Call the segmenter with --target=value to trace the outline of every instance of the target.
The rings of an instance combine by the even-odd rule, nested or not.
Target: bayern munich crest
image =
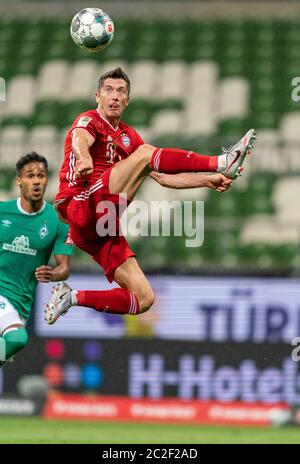
[[[130,144],[130,139],[126,134],[122,134],[122,140],[123,146],[124,144],[127,148]]]

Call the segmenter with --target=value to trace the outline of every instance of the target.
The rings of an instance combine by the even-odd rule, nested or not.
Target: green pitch
[[[169,425],[103,422],[69,421],[45,420],[38,418],[22,418],[0,417],[0,444],[52,444],[56,443],[69,444],[124,444],[128,443],[139,444],[207,444],[230,443],[239,444],[251,443],[274,444],[300,444],[300,432],[298,427],[275,428],[271,429],[240,427],[224,427],[185,425]]]

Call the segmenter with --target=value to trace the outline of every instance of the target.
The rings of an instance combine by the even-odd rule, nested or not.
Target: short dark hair
[[[44,164],[47,172],[48,170],[48,163],[45,157],[44,157],[33,151],[31,151],[31,152],[21,157],[16,163],[17,175],[20,176],[23,168],[26,164],[33,162],[39,162]]]
[[[125,72],[123,71],[121,67],[118,67],[114,69],[105,73],[99,78],[98,85],[97,89],[100,90],[100,89],[103,85],[105,80],[109,78],[116,79],[122,79],[127,83],[128,91],[128,96],[130,93],[130,82],[129,78]]]

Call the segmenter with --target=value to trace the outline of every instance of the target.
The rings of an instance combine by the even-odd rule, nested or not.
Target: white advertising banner
[[[265,342],[276,342],[280,341],[291,343],[292,338],[300,335],[300,280],[283,278],[216,277],[172,276],[150,276],[149,279],[156,296],[156,304],[146,313],[139,316],[121,316],[98,312],[90,308],[73,307],[52,326],[48,326],[44,320],[43,305],[50,300],[52,284],[39,284],[35,306],[35,332],[41,336],[50,336],[102,338],[145,337],[153,336],[163,339],[206,341]],[[68,282],[72,288],[84,290],[106,290],[113,287],[104,278],[93,275],[73,275]]]

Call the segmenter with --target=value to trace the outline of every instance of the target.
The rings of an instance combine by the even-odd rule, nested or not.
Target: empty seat
[[[275,186],[273,192],[273,198],[274,204],[276,208],[276,217],[279,222],[286,225],[291,227],[296,225],[299,229],[300,221],[300,211],[299,207],[300,189],[300,176],[288,176],[279,180]]]
[[[187,106],[184,119],[185,123],[183,127],[183,132],[188,135],[192,136],[197,135],[210,135],[214,134],[217,128],[217,115],[214,104],[214,100],[210,101],[202,102],[200,107],[193,111],[189,110]]]
[[[70,67],[63,96],[65,101],[80,100],[88,100],[92,99],[96,90],[97,81],[98,75],[97,75],[100,70],[97,66],[95,61],[89,60],[85,60],[76,63]]]
[[[61,100],[65,88],[67,77],[69,72],[69,68],[68,63],[64,60],[53,60],[45,63],[41,69],[38,77],[37,86],[37,101],[46,100]]]
[[[281,148],[279,145],[279,136],[278,131],[271,129],[261,129],[260,130],[258,126],[257,140],[255,142],[255,147],[253,151],[254,155],[247,164],[247,171],[252,172],[256,170],[277,172],[282,172],[282,155]]]
[[[26,129],[21,126],[10,126],[2,129],[0,136],[0,163],[2,168],[8,167],[15,168],[15,165],[18,159],[25,154],[24,150],[26,139]]]
[[[247,80],[240,77],[229,77],[220,81],[219,94],[219,119],[228,119],[237,117],[242,118],[248,114],[249,110],[249,84]]]
[[[218,68],[215,62],[196,62],[191,68],[189,76],[186,83],[187,91],[185,94],[185,114],[184,119],[185,121],[184,132],[190,135],[196,135],[198,134],[209,135],[215,132],[217,125],[217,115],[216,108],[217,102]]]
[[[281,138],[285,141],[295,141],[299,143],[300,139],[300,133],[299,129],[300,125],[300,111],[295,111],[297,112],[293,112],[285,114],[282,118],[280,128],[280,132]]]
[[[218,66],[216,62],[212,61],[200,61],[195,63],[189,67],[189,77],[187,76],[188,89],[193,92],[199,92],[205,93],[205,90],[209,89],[213,90],[216,84],[218,77]]]
[[[55,127],[51,126],[37,126],[28,132],[27,143],[28,149],[29,151],[33,150],[47,158],[49,165],[49,169],[57,169],[57,164],[59,161],[59,144],[60,140],[58,137],[58,132]]]
[[[34,77],[29,75],[20,75],[22,76],[17,76],[11,79],[8,86],[7,93],[7,102],[5,106],[5,115],[8,116],[29,116],[33,113],[35,100],[35,87],[36,85]]]
[[[285,165],[289,166],[289,170],[294,170],[299,172],[300,168],[299,158],[299,151],[300,133],[299,129],[300,125],[300,111],[296,111],[285,114],[282,118],[281,121],[279,134],[284,145],[281,151],[281,155],[286,161]]]
[[[137,98],[153,99],[153,96],[156,91],[158,76],[158,66],[155,62],[146,60],[134,63],[131,67],[131,74],[130,72],[132,87],[132,94],[134,98],[139,99]]]
[[[152,119],[151,128],[154,135],[171,134],[176,134],[181,131],[182,123],[182,112],[178,111],[167,110],[161,111],[156,113]]]
[[[300,176],[286,176],[279,180],[275,185],[273,191],[273,199],[274,205],[277,211],[281,211],[283,210],[290,209],[291,205],[299,205],[300,191]]]
[[[287,223],[283,223],[276,220],[273,216],[258,215],[256,216],[250,216],[243,226],[240,233],[240,240],[242,244],[256,243],[259,242],[271,245],[277,245],[285,243],[298,243],[300,240],[300,228]]]
[[[167,100],[168,99],[175,99],[182,100],[183,94],[186,90],[184,87],[185,79],[188,74],[186,67],[182,61],[167,61],[160,66],[158,89],[156,97],[159,99]]]

